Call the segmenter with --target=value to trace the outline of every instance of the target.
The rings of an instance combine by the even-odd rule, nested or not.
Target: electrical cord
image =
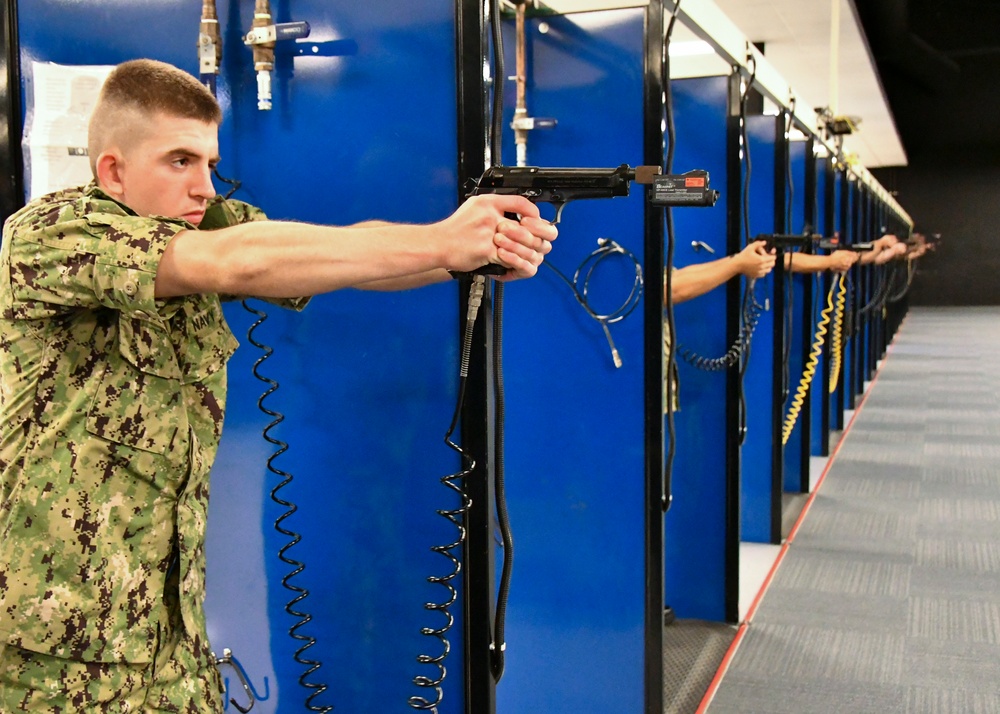
[[[744,287],[738,334],[733,343],[721,357],[706,358],[682,345],[676,347],[684,360],[696,368],[706,371],[720,371],[738,364],[739,444],[744,445],[747,433],[747,408],[745,386],[746,373],[750,358],[752,337],[765,307],[757,300],[755,292],[756,279],[748,278]],[[750,244],[749,211],[749,192],[752,168],[747,127],[747,106],[749,95],[756,77],[756,58],[747,46],[747,62],[751,64],[751,73],[743,88],[740,99],[740,132],[744,173],[741,198],[743,238],[744,247]]]
[[[794,258],[794,251],[788,251],[789,260],[787,269],[782,265],[783,283],[785,299],[782,362],[782,373],[781,396],[782,404],[786,404],[790,393],[790,383],[791,379],[790,368],[791,344],[794,331],[794,290],[792,266]],[[790,137],[794,116],[796,99],[792,96],[788,110],[784,135],[786,146],[784,154],[784,165],[786,181],[788,188],[785,204],[785,212],[784,223],[786,230],[791,228],[793,207],[795,196],[794,174],[792,170]]]
[[[748,62],[752,62],[752,70],[740,99],[740,117],[742,146],[745,165],[745,175],[742,190],[742,211],[743,215],[744,247],[750,244],[749,209],[749,193],[752,169],[747,122],[748,115],[747,106],[750,91],[755,80],[757,67],[756,60],[748,45],[747,50]],[[748,338],[739,354],[739,442],[741,446],[745,443],[748,430],[746,391],[746,374],[751,354],[751,342]],[[756,279],[749,279],[745,285],[743,316],[748,315],[748,304],[757,310],[758,318],[762,308],[756,299],[755,291]]]
[[[485,276],[477,275],[472,280],[462,345],[459,379],[459,391],[453,416],[444,438],[445,443],[460,456],[462,469],[455,473],[442,477],[441,483],[459,496],[460,505],[453,509],[438,509],[437,513],[454,525],[458,533],[457,538],[450,543],[432,546],[431,551],[444,557],[451,565],[451,570],[443,575],[432,575],[427,578],[428,583],[442,586],[448,595],[442,601],[425,603],[425,610],[441,613],[445,622],[439,627],[423,627],[420,634],[439,640],[442,649],[437,655],[419,654],[416,662],[437,668],[436,676],[417,675],[412,681],[417,687],[434,690],[433,698],[421,695],[410,696],[408,703],[412,709],[436,712],[443,699],[443,682],[447,674],[444,662],[450,652],[450,645],[447,634],[454,624],[455,619],[449,608],[457,602],[458,592],[452,581],[461,573],[461,562],[454,552],[464,544],[467,534],[463,519],[471,506],[471,499],[463,487],[463,480],[475,471],[476,463],[474,458],[452,439],[460,418],[464,401],[471,354],[473,330],[485,289]]]
[[[808,392],[822,353],[827,329],[834,307],[833,297],[834,287],[832,284],[827,296],[826,307],[821,311],[820,318],[817,323],[813,345],[802,376],[794,397],[785,418],[782,433],[782,446],[787,443],[794,428]]]
[[[271,430],[284,421],[284,415],[265,406],[265,400],[279,388],[279,383],[261,373],[260,368],[273,353],[273,348],[257,339],[254,333],[268,318],[267,313],[252,306],[244,299],[242,306],[257,318],[248,331],[247,340],[264,354],[253,365],[253,376],[268,386],[257,402],[259,410],[273,420],[263,429],[263,438],[275,448],[267,460],[267,470],[282,480],[271,491],[270,496],[275,503],[286,509],[274,523],[275,530],[289,539],[278,551],[278,558],[293,569],[282,578],[282,586],[293,593],[293,597],[284,607],[287,614],[298,619],[289,630],[289,635],[301,644],[292,657],[300,665],[306,668],[299,678],[300,685],[311,692],[305,702],[307,711],[326,713],[334,710],[332,706],[321,706],[313,704],[313,700],[328,689],[327,684],[307,681],[308,677],[322,667],[321,661],[306,658],[304,653],[316,643],[316,638],[298,631],[313,619],[309,613],[296,609],[299,604],[309,596],[308,589],[291,583],[292,579],[304,571],[306,565],[288,555],[288,551],[301,541],[301,535],[282,524],[298,510],[295,504],[280,497],[279,492],[293,481],[292,475],[277,468],[274,461],[289,449],[287,443],[271,435]]]
[[[505,441],[505,399],[502,369],[502,317],[504,301],[504,282],[493,281],[494,333],[493,338],[494,389],[494,505],[503,548],[501,574],[497,590],[490,655],[491,669],[495,682],[499,682],[504,672],[506,643],[504,639],[506,607],[509,595],[514,556],[513,537],[509,522],[505,490],[505,464],[503,456]],[[504,66],[502,24],[498,0],[489,0],[494,78],[490,141],[490,161],[494,167],[502,161],[503,112],[504,81],[506,77]]]
[[[570,279],[547,259],[543,263],[568,285],[576,300],[592,319],[599,323],[606,337],[615,367],[621,367],[623,363],[607,325],[619,322],[633,312],[641,300],[644,287],[641,262],[634,254],[610,238],[598,238],[598,247],[584,258]],[[627,298],[617,309],[605,314],[598,313],[590,304],[588,298],[590,282],[598,266],[604,261],[616,255],[624,257],[633,263],[635,278]]]
[[[831,367],[828,394],[833,394],[838,388],[842,363],[843,340],[843,329],[842,324],[845,314],[845,309],[847,289],[845,274],[840,274],[831,288],[836,287],[837,296],[834,314],[832,320],[831,345]]]
[[[485,276],[478,275],[473,278],[470,291],[462,354],[459,394],[452,422],[445,436],[446,444],[460,455],[464,469],[441,479],[444,485],[458,494],[462,504],[456,509],[437,510],[438,514],[453,523],[458,530],[458,538],[451,543],[431,547],[432,551],[445,557],[452,563],[452,570],[443,576],[430,576],[427,581],[445,587],[449,596],[444,602],[424,604],[426,609],[442,613],[446,620],[441,628],[422,628],[421,634],[439,639],[442,649],[439,655],[419,654],[417,662],[434,666],[438,668],[437,677],[417,676],[412,681],[417,687],[434,690],[434,697],[412,696],[408,701],[411,708],[436,712],[443,698],[443,682],[446,676],[444,662],[450,651],[450,644],[446,636],[455,621],[449,609],[457,601],[458,593],[451,581],[461,572],[461,562],[453,551],[465,543],[467,535],[464,519],[472,504],[463,484],[465,478],[475,471],[476,460],[451,438],[458,423],[464,402],[474,324],[485,290]],[[503,282],[493,281],[495,389],[494,497],[499,529],[504,547],[501,577],[498,589],[490,652],[492,674],[498,682],[504,670],[504,621],[513,563],[513,539],[509,524],[505,499],[502,451],[504,443],[504,402],[500,360],[499,324],[503,301]],[[490,159],[494,165],[500,160],[503,111],[503,38],[498,0],[489,0],[487,7],[492,38],[493,82],[492,115],[490,125]]]
[[[228,199],[237,191],[241,188],[242,184],[238,179],[230,179],[222,176],[217,167],[212,170],[216,178],[230,186],[230,188],[227,193],[223,197],[224,199]]]
[[[675,349],[670,349],[666,361],[665,387],[667,448],[664,461],[661,500],[662,512],[668,511],[672,498],[672,474],[676,451],[676,429],[674,413],[676,358]],[[664,167],[666,175],[672,174],[676,143],[676,130],[673,113],[670,60],[670,46],[673,32],[682,0],[676,0],[665,35],[661,64],[661,82],[664,93],[664,118],[667,130],[667,152]],[[676,345],[675,313],[672,292],[672,278],[675,249],[675,235],[672,209],[668,206],[665,211],[667,245],[665,258],[664,305],[667,321],[667,328],[671,345]]]
[[[750,294],[745,292],[741,313],[740,334],[724,355],[717,358],[706,358],[679,344],[678,349],[684,361],[696,368],[705,371],[722,371],[738,363],[740,356],[751,340],[758,321],[762,313],[761,305],[750,298]]]
[[[887,302],[896,303],[903,299],[910,290],[916,271],[913,261],[908,261],[907,268],[907,277],[904,285],[899,291],[888,296]]]

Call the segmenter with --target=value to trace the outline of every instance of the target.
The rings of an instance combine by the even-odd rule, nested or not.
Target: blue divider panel
[[[503,714],[534,712],[577,714],[643,710],[644,558],[644,467],[642,307],[609,328],[624,363],[616,370],[600,325],[586,314],[564,282],[544,265],[534,280],[507,286],[504,311],[504,378],[506,390],[506,487],[516,552],[507,618],[506,674],[497,686],[497,711]],[[623,10],[547,18],[543,35],[536,20],[528,20],[528,110],[532,116],[557,118],[557,128],[530,132],[527,156],[529,165],[611,167],[642,162],[642,10]],[[564,211],[559,237],[548,260],[570,278],[601,237],[612,238],[642,259],[644,187],[634,185],[631,197],[570,203]],[[619,256],[608,260],[597,269],[587,297],[597,313],[609,313],[626,300],[635,279],[635,265]],[[505,119],[505,163],[515,162],[513,137]],[[508,67],[513,68],[513,31],[506,32]],[[507,117],[512,116],[514,85],[508,82]]]
[[[681,409],[675,414],[676,448],[672,485],[673,499],[665,521],[665,564],[666,600],[679,617],[721,621],[725,619],[726,467],[726,370],[703,371],[683,360],[678,351],[676,358],[679,373]],[[672,81],[676,133],[675,174],[697,168],[709,170],[711,186],[722,194],[714,208],[674,208],[675,237],[674,264],[678,268],[722,258],[727,254],[726,157],[728,77],[710,77]],[[718,358],[726,353],[726,289],[721,287],[695,299],[675,305],[675,328],[679,347],[708,358]],[[693,241],[702,241],[714,250],[714,254],[693,247]]]
[[[273,308],[257,336],[276,350],[259,371],[281,383],[266,405],[287,417],[272,433],[290,446],[274,465],[295,478],[279,495],[298,504],[298,511],[282,524],[303,537],[287,554],[307,565],[291,582],[311,592],[296,608],[314,617],[300,632],[318,641],[304,656],[324,664],[309,681],[328,683],[330,690],[314,702],[344,712],[402,712],[418,689],[410,683],[415,674],[433,674],[415,662],[419,652],[438,653],[441,645],[420,634],[420,627],[442,625],[442,617],[425,611],[424,602],[442,599],[443,588],[426,583],[426,576],[448,573],[447,563],[428,548],[455,539],[455,529],[434,512],[457,502],[438,480],[458,469],[457,458],[441,441],[455,405],[458,365],[456,287],[448,284],[402,294],[369,294],[350,291],[319,297],[300,315]],[[348,57],[294,56],[295,46],[279,44],[274,77],[274,109],[259,113],[251,55],[241,42],[253,19],[252,1],[218,3],[224,38],[224,70],[218,84],[225,117],[221,133],[222,173],[244,182],[236,197],[258,204],[273,218],[344,224],[370,218],[426,223],[445,217],[457,204],[454,8],[450,3],[418,2],[330,3],[308,0],[274,3],[277,21],[309,21],[312,42],[355,39],[359,51]],[[277,551],[290,541],[272,526],[284,510],[268,498],[280,480],[264,466],[273,449],[260,436],[270,419],[257,410],[256,399],[267,387],[250,374],[259,353],[245,337],[253,318],[235,303],[225,313],[242,345],[230,364],[229,409],[221,449],[213,474],[208,550],[208,617],[213,648],[232,648],[261,696],[254,713],[303,712],[307,692],[296,681],[305,670],[291,659],[299,645],[286,632],[299,619],[286,614],[284,606],[293,596],[280,582],[292,569],[278,560]],[[32,59],[67,64],[112,64],[135,57],[159,58],[196,73],[200,4],[150,0],[140,3],[82,3],[69,0],[25,0],[19,3],[23,72],[30,73]],[[463,711],[461,621],[453,629],[442,713]],[[237,701],[244,701],[232,669],[223,673]],[[542,374],[551,357],[538,353],[531,368]],[[541,434],[549,425],[531,420]]]
[[[750,357],[745,376],[744,389],[747,419],[747,434],[741,450],[741,539],[750,542],[771,542],[774,492],[772,442],[781,435],[776,434],[772,422],[772,408],[775,397],[773,335],[776,317],[771,309],[762,309],[751,344]],[[775,117],[768,115],[747,116],[747,129],[751,162],[749,216],[750,240],[759,234],[774,233],[775,153]],[[754,293],[759,304],[772,309],[775,280],[772,273],[756,282]]]
[[[783,416],[782,427],[791,407],[804,371],[809,352],[803,348],[803,331],[815,332],[815,321],[804,312],[805,291],[813,282],[812,274],[786,273],[786,277],[792,281],[790,306],[786,304],[791,318],[786,322],[785,340],[788,357],[785,384],[786,397],[783,402]],[[806,195],[806,165],[808,144],[803,141],[793,141],[789,143],[790,165],[790,179],[789,198],[791,203],[790,222],[787,227],[788,233],[799,234],[805,231],[805,206],[814,200],[813,195]],[[801,492],[803,475],[802,461],[803,439],[803,413],[809,409],[809,401],[807,396],[803,401],[796,423],[783,450],[784,456],[784,490],[788,492]],[[791,259],[793,263],[797,255],[793,253]]]

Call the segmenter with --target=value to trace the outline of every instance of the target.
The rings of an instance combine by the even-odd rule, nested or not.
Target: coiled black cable
[[[706,358],[678,343],[677,348],[683,359],[696,368],[707,371],[720,371],[739,363],[739,422],[740,446],[745,442],[747,430],[747,409],[745,391],[745,378],[751,350],[752,337],[764,308],[756,298],[755,291],[756,279],[747,279],[744,290],[738,335],[722,357]],[[741,196],[742,211],[743,243],[744,247],[750,244],[749,212],[749,192],[752,170],[747,123],[747,103],[756,75],[756,59],[748,47],[747,59],[752,68],[740,98],[740,133],[745,170]]]
[[[607,340],[615,366],[620,367],[622,362],[608,326],[622,320],[634,311],[642,298],[644,285],[641,263],[635,254],[623,247],[611,238],[599,238],[597,242],[599,247],[586,256],[577,268],[571,279],[547,260],[542,263],[558,276],[571,290],[576,300],[592,319],[599,323]],[[598,266],[608,259],[615,256],[622,256],[633,263],[635,277],[629,294],[619,307],[607,313],[598,313],[590,304],[588,299],[590,283]]]
[[[721,371],[737,364],[743,351],[747,348],[763,310],[761,305],[753,298],[751,293],[745,292],[741,311],[740,334],[724,355],[717,358],[706,358],[690,350],[682,345],[678,345],[678,349],[684,361],[696,368],[705,371]]]
[[[290,581],[305,570],[305,564],[288,556],[288,551],[301,541],[301,535],[281,524],[298,510],[295,504],[279,497],[278,493],[292,481],[292,475],[277,468],[274,461],[289,449],[287,443],[271,435],[271,430],[284,421],[284,415],[265,406],[265,400],[279,388],[279,382],[260,373],[260,367],[273,353],[273,348],[255,338],[255,332],[268,318],[267,313],[252,306],[244,299],[242,306],[257,318],[248,331],[247,338],[249,342],[264,353],[253,365],[253,377],[269,386],[258,399],[258,409],[273,420],[263,429],[263,438],[276,448],[267,459],[267,470],[282,480],[271,490],[270,497],[276,503],[286,509],[275,521],[274,526],[277,532],[290,539],[278,550],[278,558],[293,569],[281,579],[283,587],[295,595],[284,607],[287,614],[298,619],[289,630],[289,635],[302,645],[294,652],[293,659],[306,670],[299,677],[300,685],[311,692],[306,700],[306,710],[324,713],[333,711],[333,706],[313,704],[313,700],[328,689],[327,684],[307,681],[308,677],[314,673],[322,666],[320,661],[306,658],[304,653],[316,643],[316,638],[298,631],[312,620],[312,615],[295,608],[310,595],[308,590]]]
[[[461,562],[454,552],[464,544],[467,533],[463,518],[471,506],[471,500],[463,487],[463,480],[475,470],[475,460],[462,447],[452,440],[463,407],[470,359],[474,318],[466,321],[461,357],[459,391],[454,414],[444,438],[445,443],[460,456],[462,469],[441,479],[442,485],[459,495],[460,505],[453,509],[438,509],[437,513],[455,526],[459,536],[448,544],[431,546],[431,551],[445,557],[451,565],[451,570],[443,575],[427,577],[429,583],[439,585],[445,589],[447,596],[443,601],[425,603],[425,609],[439,613],[445,618],[441,627],[423,627],[420,634],[438,639],[442,647],[438,655],[420,654],[417,658],[418,663],[434,666],[437,670],[435,676],[417,675],[412,681],[417,687],[434,690],[433,698],[420,695],[411,696],[407,703],[414,709],[436,712],[443,698],[442,685],[447,673],[444,663],[450,651],[450,643],[446,636],[454,623],[454,616],[448,609],[457,602],[458,592],[452,582],[461,571]],[[484,279],[478,276],[476,283],[481,291]]]

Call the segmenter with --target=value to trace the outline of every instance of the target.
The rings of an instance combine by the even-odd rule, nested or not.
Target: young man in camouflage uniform
[[[122,64],[110,74],[91,120],[89,149],[95,182],[37,199],[6,221],[0,263],[0,711],[221,712],[220,681],[209,653],[204,618],[204,538],[209,472],[220,438],[226,394],[226,363],[237,344],[224,321],[219,294],[284,299],[317,294],[349,286],[396,290],[448,279],[448,269],[469,271],[491,261],[508,267],[506,279],[533,276],[557,233],[528,201],[516,196],[477,196],[441,222],[426,226],[367,223],[341,228],[268,221],[254,208],[217,197],[210,178],[218,155],[219,105],[199,81],[169,65],[142,59]]]

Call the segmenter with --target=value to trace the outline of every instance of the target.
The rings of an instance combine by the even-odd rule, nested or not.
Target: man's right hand
[[[445,230],[449,269],[468,273],[488,263],[498,264],[508,268],[507,274],[498,279],[507,280],[534,276],[545,255],[551,251],[551,243],[559,235],[556,226],[541,218],[538,207],[522,196],[490,194],[470,197],[454,213],[438,225]],[[508,213],[520,218],[508,218]]]
[[[773,270],[776,260],[775,251],[767,251],[766,241],[755,241],[734,256],[739,263],[741,273],[749,278],[762,278]]]

